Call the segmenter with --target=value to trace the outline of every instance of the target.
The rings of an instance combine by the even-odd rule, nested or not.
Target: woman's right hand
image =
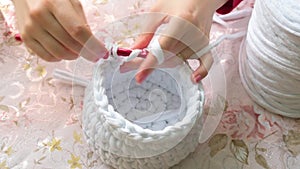
[[[53,62],[63,60],[61,59],[70,60],[76,59],[83,48],[85,49],[85,58],[91,61],[97,61],[99,58],[104,57],[107,51],[102,42],[98,41],[96,37],[94,37],[89,27],[81,4],[79,0],[14,0],[17,21],[17,25],[21,35],[21,37],[27,47],[44,60]],[[88,40],[91,40],[90,45],[86,46],[85,45]]]

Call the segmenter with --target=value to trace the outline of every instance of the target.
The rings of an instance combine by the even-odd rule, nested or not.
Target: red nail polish
[[[146,76],[140,73],[138,74],[137,74],[135,78],[137,83],[140,84],[145,80]]]
[[[197,83],[199,83],[202,78],[202,76],[200,74],[194,77],[194,81]]]
[[[152,71],[152,69],[146,69],[140,72],[136,75],[136,79],[137,83],[141,84],[150,74]]]
[[[107,59],[109,56],[109,51],[107,51],[103,57],[105,59]],[[101,58],[100,56],[99,60]]]
[[[15,40],[18,41],[22,42],[22,39],[20,34],[16,34],[15,36]]]

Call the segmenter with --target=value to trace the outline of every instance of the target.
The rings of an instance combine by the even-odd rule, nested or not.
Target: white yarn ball
[[[300,117],[300,1],[296,0],[256,0],[253,12],[249,23],[247,36],[243,46],[241,47],[240,68],[240,72],[243,84],[251,97],[259,104],[263,107],[272,112],[286,116],[296,118]]]

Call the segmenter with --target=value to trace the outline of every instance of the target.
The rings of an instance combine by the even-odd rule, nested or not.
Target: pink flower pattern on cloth
[[[81,113],[83,100],[84,88],[61,82],[53,78],[52,73],[55,68],[73,72],[80,76],[91,77],[92,69],[92,64],[81,59],[74,61],[64,61],[56,64],[44,62],[31,54],[22,44],[15,39],[16,31],[14,21],[14,10],[10,1],[6,0],[1,0],[0,5],[0,63],[0,163],[0,169],[19,168],[64,168],[109,169],[110,167],[103,164],[89,148],[84,139],[81,126]],[[195,152],[173,168],[178,169],[193,169],[197,168],[206,169],[236,169],[240,168],[247,169],[257,168],[268,169],[281,169],[285,168],[300,169],[300,120],[292,119],[273,114],[256,105],[248,96],[243,88],[239,75],[238,66],[239,49],[242,39],[222,42],[215,50],[218,55],[221,64],[225,72],[227,97],[220,100],[226,101],[225,111],[212,115],[209,110],[213,105],[210,96],[213,92],[210,86],[211,79],[219,77],[208,76],[203,82],[207,99],[204,115],[204,125],[209,124],[203,131],[204,137]],[[93,30],[98,30],[102,26],[125,16],[145,11],[151,6],[152,0],[128,0],[124,1],[112,0],[83,0],[87,17]],[[212,28],[211,37],[212,41],[224,33],[231,33],[241,30],[247,30],[247,18],[229,21],[227,29],[214,22]],[[253,0],[244,0],[235,10],[251,9],[253,5]],[[115,36],[126,36],[133,32],[126,30]],[[212,117],[220,117],[220,121],[214,121]],[[195,67],[195,63],[191,61],[192,67]],[[219,88],[224,88],[221,83]]]

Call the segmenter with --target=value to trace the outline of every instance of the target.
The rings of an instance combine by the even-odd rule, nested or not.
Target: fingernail
[[[199,83],[202,78],[203,77],[199,74],[195,76],[194,77],[194,81],[197,83]]]
[[[100,54],[99,54],[97,58],[91,59],[86,59],[89,60],[95,63],[99,61],[101,58],[106,59],[109,57],[109,52],[106,52],[104,55]]]
[[[140,84],[145,80],[146,76],[144,74],[140,73],[138,74],[137,74],[135,78],[137,83]]]
[[[101,58],[96,58],[93,62],[95,63],[99,61]]]
[[[109,51],[107,51],[103,57],[105,59],[107,59],[109,56]]]
[[[18,41],[22,42],[22,39],[20,34],[16,34],[15,36],[15,40]]]
[[[147,69],[145,70],[144,70],[138,73],[135,78],[136,78],[136,82],[139,84],[141,84],[148,76],[151,72],[151,69]]]

